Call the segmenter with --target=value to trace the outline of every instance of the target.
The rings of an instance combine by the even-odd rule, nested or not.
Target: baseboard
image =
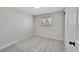
[[[38,36],[40,36],[46,38],[53,39],[57,40],[64,41],[63,39],[55,37],[52,36],[52,37],[40,34],[35,34]]]
[[[23,38],[10,43],[5,45],[1,47],[0,46],[0,50],[4,49],[5,48],[15,44],[23,40],[31,37],[35,35],[36,34],[32,34],[28,36]]]

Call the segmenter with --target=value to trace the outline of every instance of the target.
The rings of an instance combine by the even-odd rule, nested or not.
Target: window
[[[43,25],[52,25],[52,17],[50,16],[42,16],[40,20],[40,24]]]

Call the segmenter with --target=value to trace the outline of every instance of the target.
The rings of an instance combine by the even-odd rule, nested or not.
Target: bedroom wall
[[[0,48],[9,44],[13,42],[15,42],[23,39],[34,33],[33,28],[33,17],[31,15],[27,14],[21,12],[16,10],[17,9],[12,8],[8,8],[4,7],[5,8],[0,8]]]
[[[36,16],[35,19],[35,32],[36,34],[44,37],[51,38],[59,40],[63,40],[64,38],[64,24],[65,18],[64,20],[64,15],[63,11],[59,11],[61,12],[50,13],[52,14],[46,14],[52,16],[53,20],[53,22],[51,26],[41,26],[40,23],[40,17],[44,15],[42,15]]]

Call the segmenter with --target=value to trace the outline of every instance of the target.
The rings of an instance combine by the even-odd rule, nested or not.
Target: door
[[[77,23],[76,28],[76,38],[77,36],[76,45],[76,51],[79,52],[79,8],[77,8],[77,16],[76,25]]]
[[[65,8],[65,41],[66,51],[69,52],[73,52],[78,51],[78,47],[75,47],[77,46],[72,44],[75,43],[76,45],[77,35],[77,19],[78,19],[77,15],[78,17],[77,8],[73,7],[67,7],[69,8]],[[70,44],[70,42],[71,42],[71,43]]]

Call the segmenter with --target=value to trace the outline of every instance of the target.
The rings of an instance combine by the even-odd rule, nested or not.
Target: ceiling
[[[30,14],[32,15],[36,15],[45,14],[49,13],[56,12],[64,10],[64,8],[62,7],[42,7],[38,8],[30,7],[16,7],[16,9]]]

